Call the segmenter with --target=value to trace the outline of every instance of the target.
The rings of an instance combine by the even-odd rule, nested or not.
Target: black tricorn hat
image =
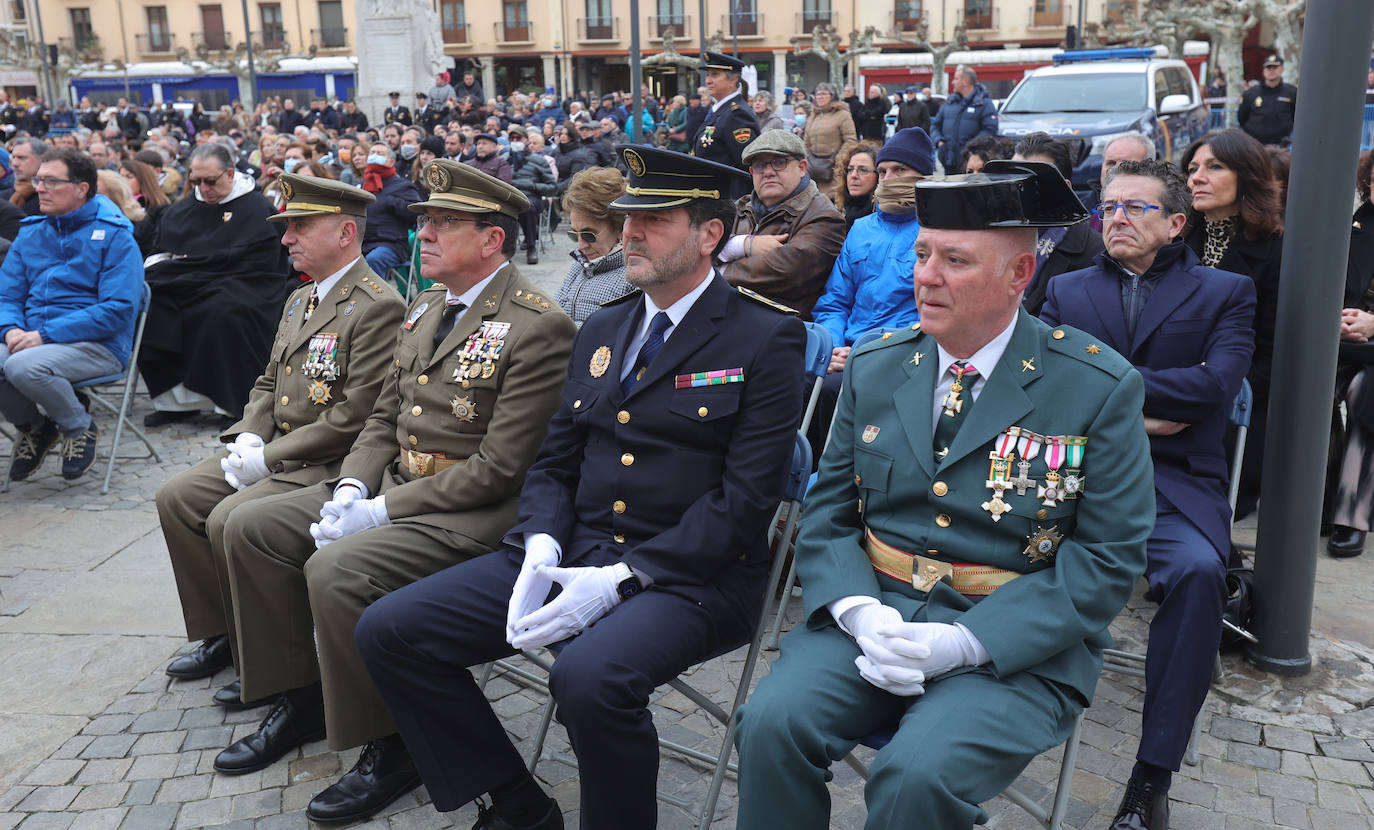
[[[736,168],[671,150],[631,144],[618,144],[615,149],[629,172],[625,193],[610,204],[611,208],[624,211],[664,210],[682,206],[696,199],[729,199],[734,185],[749,181],[748,175]]]
[[[980,173],[925,179],[916,184],[916,201],[918,220],[923,228],[972,230],[1019,227],[1057,227],[1073,225],[1087,218],[1088,213],[1063,177],[1053,165],[1043,162],[995,160],[986,163]]]

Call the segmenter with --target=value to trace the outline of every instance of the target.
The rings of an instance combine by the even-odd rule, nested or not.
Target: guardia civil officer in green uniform
[[[283,240],[297,269],[312,279],[289,296],[264,371],[255,383],[241,420],[220,436],[227,448],[172,478],[158,491],[156,502],[180,596],[188,637],[203,642],[168,666],[167,673],[182,680],[211,676],[230,663],[230,602],[224,562],[223,531],[229,512],[252,499],[297,491],[338,475],[343,459],[370,413],[391,361],[396,329],[406,309],[400,296],[368,267],[361,251],[366,209],[376,198],[366,191],[329,180],[283,173],[280,186],[287,201],[284,211],[269,218],[284,226]],[[236,681],[215,697],[223,705],[240,706]]]
[[[715,52],[704,52],[701,59],[702,68],[706,70],[706,87],[714,102],[692,141],[691,154],[706,159],[747,171],[742,159],[742,151],[760,132],[758,122],[746,99],[741,73],[745,64],[736,58]]]
[[[1145,544],[1154,523],[1153,476],[1142,414],[1144,383],[1127,361],[1095,339],[1066,325],[1052,329],[1019,309],[1022,291],[1034,275],[1036,228],[1081,221],[1083,211],[1061,178],[1018,172],[921,181],[917,186],[916,294],[921,323],[852,351],[818,482],[808,496],[796,553],[807,619],[783,641],[781,657],[742,712],[739,733],[739,828],[826,828],[828,821],[827,768],[870,732],[897,730],[873,763],[866,791],[869,828],[969,828],[987,818],[979,805],[1005,789],[1036,754],[1064,741],[1095,688],[1108,627],[1145,569]]]
[[[370,815],[419,783],[418,774],[357,653],[353,635],[357,619],[371,602],[425,576],[494,549],[515,521],[521,484],[560,400],[575,327],[554,301],[545,297],[509,262],[517,243],[517,218],[529,205],[522,192],[463,163],[435,159],[421,171],[431,196],[410,208],[418,213],[421,273],[438,284],[416,296],[397,334],[391,367],[367,421],[336,476],[311,489],[253,502],[231,516],[224,531],[243,699],[277,698],[258,731],[228,747],[215,758],[215,770],[232,775],[262,769],[301,744],[326,734],[335,750],[366,744],[355,767],[311,801],[306,813],[316,821],[346,821]]]

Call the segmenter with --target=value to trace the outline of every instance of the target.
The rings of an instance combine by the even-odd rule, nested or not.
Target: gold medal
[[[311,380],[308,394],[309,398],[315,405],[325,405],[331,398],[331,387],[326,383],[320,380]]]
[[[1057,533],[1057,525],[1048,529],[1037,527],[1036,532],[1028,537],[1028,544],[1022,553],[1033,563],[1044,561],[1051,561],[1054,557],[1060,544],[1064,538],[1062,534]]]
[[[467,365],[465,369],[466,376],[470,379],[475,379],[482,375],[482,364],[474,362]]]
[[[451,403],[452,405],[452,413],[460,420],[466,422],[472,422],[475,418],[477,414],[475,405],[467,396],[455,396]]]
[[[1001,497],[1001,491],[999,488],[990,500],[982,503],[981,507],[990,513],[994,522],[998,522],[1003,514],[1011,511],[1012,509]]]
[[[604,375],[609,366],[611,357],[611,351],[609,347],[604,345],[597,348],[590,361],[589,367],[589,371],[592,377],[598,378]]]
[[[488,359],[481,364],[481,377],[484,379],[490,378],[494,373],[494,365],[492,360]]]

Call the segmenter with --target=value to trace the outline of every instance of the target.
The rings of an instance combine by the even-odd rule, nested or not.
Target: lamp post
[[[252,29],[250,21],[247,0],[242,0],[242,11],[244,20],[246,55],[247,65],[249,74],[250,94],[250,107],[256,107],[258,91],[251,36]]]

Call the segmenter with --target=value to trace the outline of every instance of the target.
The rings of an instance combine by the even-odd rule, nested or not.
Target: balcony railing
[[[674,39],[679,40],[690,38],[692,34],[692,19],[691,15],[671,15],[649,16],[647,29],[649,41],[661,41],[665,30],[672,28]]]
[[[317,29],[310,29],[311,42],[318,49],[335,49],[348,48],[348,27],[322,27]]]
[[[470,29],[470,24],[463,23],[443,27],[443,40],[445,44],[467,44],[471,42]]]
[[[288,48],[288,32],[283,28],[271,28],[251,34],[253,42],[255,48],[269,50],[282,50]]]
[[[1052,9],[1049,3],[1043,3],[1037,2],[1029,11],[1028,28],[1052,28],[1056,29],[1064,27],[1066,23],[1063,5],[1057,5]]]
[[[737,13],[726,13],[721,16],[721,30],[727,38],[734,36],[741,38],[754,38],[763,36],[764,22],[764,14],[759,11],[741,11]]]
[[[965,17],[966,27],[969,31],[983,31],[994,30],[998,28],[999,10],[990,2],[981,5],[975,4],[966,5]]]
[[[578,41],[583,42],[606,41],[619,41],[619,16],[603,16],[601,17],[582,17],[577,19],[578,31]]]
[[[135,34],[137,51],[141,54],[147,55],[154,54],[167,54],[175,51],[175,36],[169,32],[164,33],[139,33]]]
[[[198,49],[202,46],[212,51],[221,51],[233,49],[234,45],[232,34],[226,31],[192,32],[192,40],[194,48]]]
[[[493,24],[495,37],[498,43],[505,44],[524,44],[533,42],[533,27],[531,21],[526,20],[513,23],[497,22]]]
[[[836,17],[834,10],[830,9],[818,10],[814,9],[796,13],[795,18],[796,32],[801,33],[811,33],[818,25],[835,25]]]
[[[924,13],[916,3],[902,2],[889,14],[889,31],[904,32],[911,32],[916,30],[924,19]]]
[[[99,48],[99,38],[93,33],[87,34],[79,34],[73,37],[68,38],[64,37],[57,40],[60,48],[66,51],[71,51],[79,53]]]

